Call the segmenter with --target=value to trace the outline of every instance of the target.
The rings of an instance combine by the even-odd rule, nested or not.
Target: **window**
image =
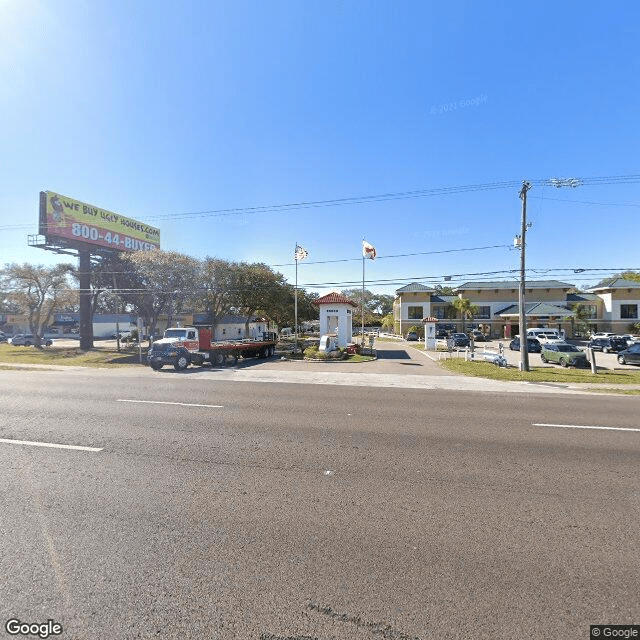
[[[620,315],[621,319],[638,319],[638,304],[622,304],[620,307]]]
[[[490,306],[478,306],[477,309],[477,313],[475,314],[475,318],[478,319],[490,319]]]
[[[423,306],[408,306],[408,320],[422,320],[423,316]]]
[[[188,339],[194,340],[196,336],[195,331],[188,331],[187,338]]]

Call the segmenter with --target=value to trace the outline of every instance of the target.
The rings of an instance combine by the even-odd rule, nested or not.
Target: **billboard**
[[[40,192],[40,208],[39,233],[46,237],[48,241],[62,239],[78,243],[108,248],[113,250],[130,252],[155,250],[160,248],[160,230],[144,223],[50,191]]]

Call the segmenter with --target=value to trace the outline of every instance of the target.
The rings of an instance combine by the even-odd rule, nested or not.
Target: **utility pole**
[[[519,309],[520,356],[519,371],[529,371],[529,361],[528,354],[526,318],[525,309],[525,256],[527,223],[526,218],[526,205],[527,193],[531,186],[530,182],[524,181],[519,196],[522,201],[521,235],[519,241],[521,254],[520,265]]]
[[[116,330],[117,350],[118,354],[121,350],[119,325],[119,320],[118,316],[120,309],[119,299],[120,298],[116,297]],[[115,271],[112,273],[113,279],[113,291],[115,296],[117,296],[116,289],[117,291],[116,282],[116,276]],[[140,343],[141,336],[137,336]]]

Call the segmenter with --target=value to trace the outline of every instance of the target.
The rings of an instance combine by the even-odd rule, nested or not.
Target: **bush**
[[[414,325],[408,329],[406,333],[413,332],[415,332],[418,336],[419,340],[423,340],[424,338],[424,326],[420,326]]]
[[[320,352],[318,346],[311,346],[304,350],[303,354],[305,358],[311,359],[328,360],[338,359],[338,360],[346,358],[346,349],[339,349],[335,351],[327,353],[325,352]]]
[[[319,350],[317,346],[310,346],[304,350],[303,354],[305,358],[314,358],[318,357]]]

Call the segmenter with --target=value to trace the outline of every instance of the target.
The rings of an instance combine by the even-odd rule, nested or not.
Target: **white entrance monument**
[[[425,349],[436,351],[436,324],[438,321],[438,319],[434,317],[428,317],[423,319],[425,329],[424,333],[425,337]]]
[[[335,334],[337,346],[344,349],[352,340],[352,325],[353,309],[358,308],[358,305],[345,296],[337,292],[332,292],[312,302],[319,307],[320,325],[320,335]]]

